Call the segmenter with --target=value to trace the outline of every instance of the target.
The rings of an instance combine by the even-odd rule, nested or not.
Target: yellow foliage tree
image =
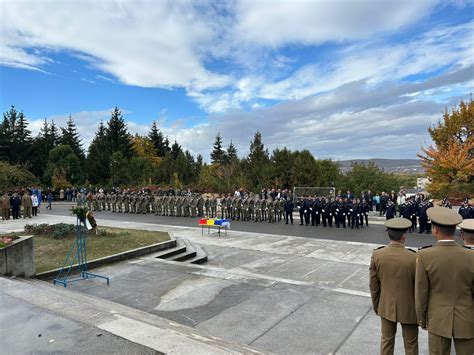
[[[418,154],[422,164],[432,181],[428,189],[431,193],[437,197],[442,197],[446,196],[455,197],[461,197],[474,194],[474,103],[471,99],[469,103],[461,102],[458,108],[453,109],[451,113],[446,112],[443,116],[443,122],[438,122],[437,126],[427,129],[436,145],[421,149],[424,154]]]
[[[143,157],[150,161],[154,167],[158,166],[162,162],[162,158],[158,157],[152,142],[146,137],[143,137],[137,134],[132,138],[132,147],[138,156]]]

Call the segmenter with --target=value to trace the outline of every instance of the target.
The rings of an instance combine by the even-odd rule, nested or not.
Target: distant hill
[[[416,159],[382,159],[375,158],[371,159],[366,159],[346,160],[338,161],[340,168],[342,172],[347,172],[351,170],[351,165],[353,162],[361,164],[362,163],[367,164],[370,162],[372,162],[381,169],[385,170],[386,172],[393,173],[419,174],[423,174],[424,170],[420,164],[420,160]]]

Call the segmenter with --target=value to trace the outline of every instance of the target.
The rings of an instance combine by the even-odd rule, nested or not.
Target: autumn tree
[[[462,197],[474,193],[474,103],[472,99],[468,102],[461,101],[458,107],[455,107],[451,112],[445,111],[443,118],[433,127],[427,129],[435,144],[426,148],[422,147],[422,154],[418,154],[422,164],[432,181],[428,189],[434,196],[439,197],[449,196],[452,197]]]

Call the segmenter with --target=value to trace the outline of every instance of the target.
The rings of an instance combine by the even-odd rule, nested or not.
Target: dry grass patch
[[[97,234],[89,232],[87,236],[87,259],[91,260],[99,258],[166,241],[170,239],[168,233],[164,232],[150,231],[99,226]],[[35,242],[36,272],[39,273],[61,267],[63,264],[67,254],[70,249],[75,237],[74,233],[68,232],[64,235],[54,237],[50,235],[38,234],[33,229],[31,234],[35,235]],[[60,228],[65,230],[69,229],[62,224]]]

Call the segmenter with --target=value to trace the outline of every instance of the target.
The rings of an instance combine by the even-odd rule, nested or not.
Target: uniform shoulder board
[[[470,250],[474,250],[474,246],[471,246],[463,245],[463,247]]]
[[[428,246],[423,246],[418,248],[418,250],[420,250],[432,247],[432,245],[426,245]]]
[[[416,250],[412,249],[408,247],[405,247],[406,250],[416,253]]]
[[[386,246],[380,246],[376,248],[373,250],[378,250],[383,248]]]

